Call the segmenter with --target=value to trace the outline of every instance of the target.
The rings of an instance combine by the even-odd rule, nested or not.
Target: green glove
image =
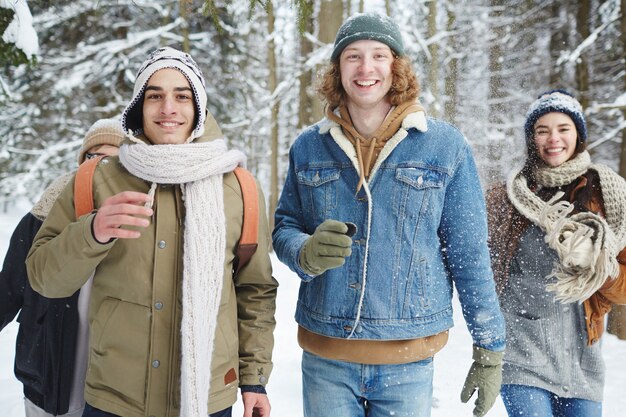
[[[301,268],[309,275],[318,275],[326,271],[343,265],[346,257],[351,255],[352,239],[345,234],[348,230],[346,223],[334,220],[326,220],[316,228],[315,232],[305,243],[300,253],[299,260]]]
[[[473,351],[473,363],[466,378],[461,394],[461,401],[466,404],[472,396],[476,389],[478,389],[478,395],[473,412],[475,416],[480,417],[484,416],[493,405],[499,393],[502,381],[502,359],[505,352],[496,352],[474,346]]]

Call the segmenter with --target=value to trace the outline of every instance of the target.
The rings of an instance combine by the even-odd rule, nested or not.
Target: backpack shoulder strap
[[[74,185],[74,199],[76,219],[90,212],[94,209],[93,196],[93,178],[95,170],[98,164],[105,156],[102,155],[95,158],[89,159],[83,162],[79,167],[76,173]]]
[[[243,206],[243,220],[241,236],[236,249],[236,255],[234,264],[233,279],[240,271],[250,260],[257,248],[258,244],[259,204],[258,206],[258,192],[255,179],[250,172],[243,168],[237,167],[234,171],[240,186],[242,192]]]

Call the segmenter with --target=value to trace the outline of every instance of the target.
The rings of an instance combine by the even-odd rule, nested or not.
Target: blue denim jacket
[[[379,340],[414,339],[436,334],[453,326],[451,298],[454,283],[458,291],[465,319],[475,345],[494,351],[504,350],[505,341],[504,323],[494,285],[488,252],[486,218],[483,194],[469,145],[461,133],[451,125],[432,119],[425,119],[423,111],[407,116],[398,132],[387,142],[362,189],[356,193],[359,175],[355,149],[337,124],[325,119],[303,132],[290,149],[289,170],[276,212],[273,244],[278,257],[302,278],[296,313],[297,323],[311,331],[330,337]],[[329,270],[318,276],[310,276],[300,268],[298,259],[302,246],[318,225],[327,219],[356,223],[358,229],[353,238],[352,254],[342,267]]]

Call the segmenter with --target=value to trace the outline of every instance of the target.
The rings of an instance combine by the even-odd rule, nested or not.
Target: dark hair
[[[392,65],[392,70],[393,78],[391,87],[387,95],[391,104],[396,106],[406,102],[415,100],[420,95],[420,84],[409,60],[406,56],[394,57]],[[341,82],[341,78],[339,61],[329,63],[323,71],[317,87],[317,91],[321,99],[325,101],[332,110],[341,104],[345,104],[346,94]]]

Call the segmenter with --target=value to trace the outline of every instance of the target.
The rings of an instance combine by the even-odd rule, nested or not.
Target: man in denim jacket
[[[488,250],[484,201],[470,146],[462,134],[451,125],[426,117],[417,99],[420,88],[404,50],[399,28],[389,17],[372,14],[357,14],[346,21],[338,31],[331,60],[318,91],[327,103],[326,118],[303,132],[290,149],[289,170],[276,213],[273,242],[277,255],[302,279],[296,315],[299,324],[298,341],[304,351],[302,362],[305,417],[327,416],[330,409],[335,417],[429,416],[432,402],[433,357],[447,342],[449,328],[453,326],[451,299],[453,282],[457,288],[467,326],[474,340],[474,360],[460,397],[466,403],[477,388],[475,415],[482,416],[492,407],[500,387],[502,354],[505,346],[504,324],[493,283]]]

